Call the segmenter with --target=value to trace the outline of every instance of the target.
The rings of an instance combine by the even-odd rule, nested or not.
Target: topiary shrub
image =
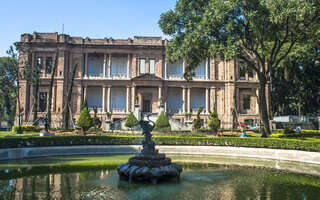
[[[87,130],[94,125],[93,122],[93,121],[87,108],[88,107],[84,107],[81,113],[77,123],[78,126],[81,127],[81,131],[83,136],[85,136]]]
[[[285,127],[283,130],[284,135],[285,134],[288,134],[295,133],[294,129],[290,127]]]
[[[160,131],[166,131],[171,129],[171,127],[168,120],[165,115],[163,110],[158,117],[155,123],[155,128],[153,129]]]
[[[129,130],[133,130],[133,127],[138,125],[138,123],[139,123],[137,119],[133,114],[132,111],[128,116],[125,122],[125,126],[129,128],[131,129]]]
[[[195,121],[194,122],[194,127],[197,131],[198,130],[202,127],[201,126],[200,114],[203,110],[203,106],[200,106],[197,113],[197,117]]]
[[[214,133],[216,133],[218,128],[219,128],[220,122],[218,118],[217,112],[214,109],[211,113],[210,111],[209,123],[208,124],[211,129]]]

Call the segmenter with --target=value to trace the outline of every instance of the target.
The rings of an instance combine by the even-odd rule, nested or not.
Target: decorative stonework
[[[124,178],[130,181],[151,181],[155,184],[159,181],[178,181],[180,177],[180,173],[182,172],[182,166],[171,162],[171,158],[166,158],[165,154],[158,153],[158,150],[155,149],[155,145],[151,138],[152,137],[151,132],[155,126],[154,122],[151,121],[148,116],[149,121],[145,121],[141,120],[139,124],[142,130],[142,133],[145,137],[142,143],[143,147],[141,153],[129,159],[129,162],[122,164],[118,166],[118,173],[120,178]]]

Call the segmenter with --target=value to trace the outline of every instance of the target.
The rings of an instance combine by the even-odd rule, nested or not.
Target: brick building
[[[217,58],[209,58],[200,63],[193,81],[187,81],[183,79],[185,64],[182,60],[175,63],[169,63],[165,61],[165,48],[167,41],[159,37],[137,37],[125,39],[115,39],[111,38],[97,39],[74,37],[65,34],[51,33],[36,33],[21,35],[21,42],[26,44],[25,47],[31,54],[20,53],[20,62],[28,60],[32,67],[38,66],[42,68],[41,77],[41,84],[38,95],[38,118],[43,117],[46,111],[47,99],[51,74],[56,54],[58,54],[57,67],[55,74],[52,99],[52,121],[61,126],[66,103],[67,90],[73,66],[78,63],[72,95],[71,106],[72,118],[76,121],[80,114],[83,102],[86,98],[89,107],[98,106],[98,114],[104,124],[107,120],[115,121],[122,119],[135,109],[136,103],[142,113],[157,113],[161,98],[163,101],[164,109],[168,116],[183,123],[193,121],[200,106],[204,107],[201,118],[206,126],[210,110],[216,110],[224,128],[230,128],[233,120],[231,111],[235,104],[238,115],[238,120],[247,124],[257,123],[259,116],[257,99],[253,91],[259,87],[258,80],[255,72],[246,70],[243,64],[235,60],[228,61]],[[23,111],[23,123],[30,123],[32,119],[32,112],[34,97],[33,86],[26,81],[21,81],[21,89],[20,94]],[[186,113],[192,113],[191,118],[186,117]],[[112,113],[111,117],[107,116]]]

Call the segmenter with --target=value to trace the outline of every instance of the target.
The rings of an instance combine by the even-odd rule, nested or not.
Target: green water
[[[130,155],[115,155],[113,156],[93,156],[59,157],[41,158],[0,162],[0,199],[124,199],[150,199],[154,200],[161,199],[279,199],[320,199],[320,166],[307,164],[258,159],[212,156],[169,155],[174,161],[183,165],[183,171],[179,182],[171,183],[162,183],[155,185],[148,183],[130,183],[119,179],[116,170],[118,164],[126,162]]]

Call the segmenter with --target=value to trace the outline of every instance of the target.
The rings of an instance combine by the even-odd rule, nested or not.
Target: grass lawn
[[[0,131],[0,138],[7,137],[26,137],[35,136],[39,136],[39,132],[24,132],[23,134],[19,134],[13,133],[10,131]]]

